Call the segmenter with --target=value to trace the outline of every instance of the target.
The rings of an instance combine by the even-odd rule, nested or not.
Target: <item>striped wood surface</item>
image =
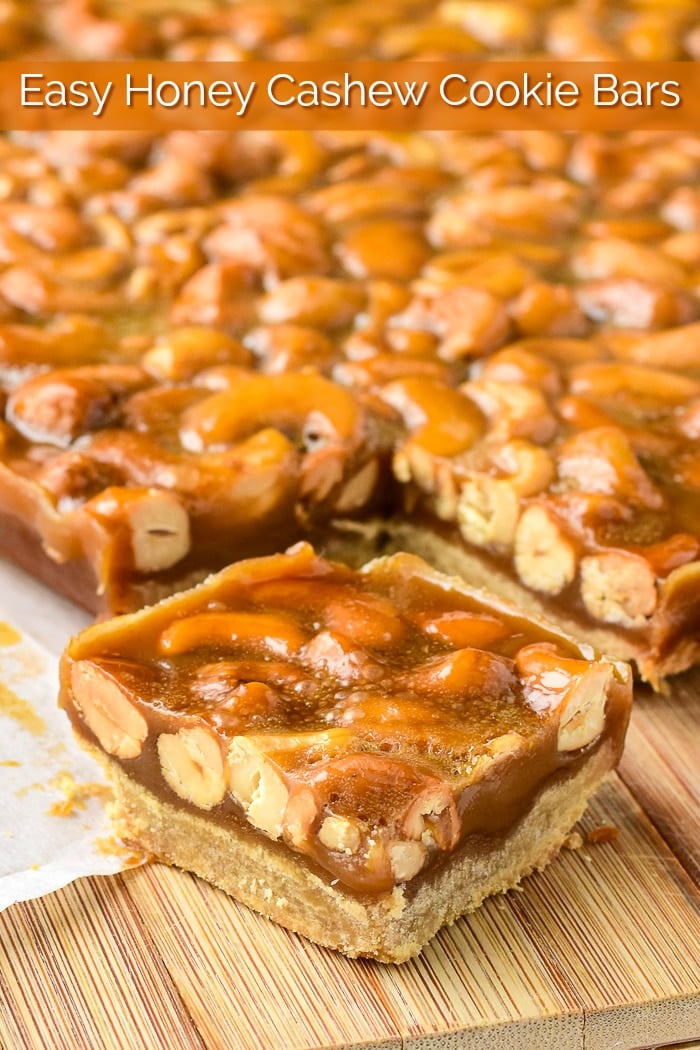
[[[195,878],[159,865],[111,878],[85,879],[43,900],[14,906],[0,918],[0,1046],[5,1050],[100,1050],[104,1048],[203,1050],[300,1050],[347,1047],[455,1048],[624,1050],[683,1041],[691,1047],[700,1036],[700,777],[697,728],[700,721],[700,675],[686,676],[667,700],[640,694],[621,771],[603,787],[583,822],[584,830],[604,824],[620,828],[615,841],[563,852],[547,871],[525,881],[521,892],[490,900],[479,912],[441,933],[418,960],[398,968],[347,960],[274,926]]]

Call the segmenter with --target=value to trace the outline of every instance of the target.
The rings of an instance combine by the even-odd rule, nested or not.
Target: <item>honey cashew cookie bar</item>
[[[345,952],[395,961],[414,955],[439,927],[548,861],[619,754],[630,705],[629,659],[654,687],[700,659],[700,136],[691,133],[567,134],[542,129],[498,134],[339,132],[6,133],[0,148],[0,552],[98,615],[128,613],[73,640],[63,661],[61,699],[83,743],[102,759],[116,787],[122,833],[146,849],[208,879],[275,920]],[[700,31],[692,4],[603,5],[471,0],[305,0],[130,0],[7,0],[0,11],[0,56],[18,58],[160,58],[182,60],[409,58],[699,59]],[[279,553],[302,539],[347,566],[324,560],[304,545]]]
[[[542,131],[473,136],[459,133],[57,133],[5,136],[0,148],[0,551],[97,614],[130,611],[183,589],[238,558],[274,553],[303,538],[352,565],[383,551],[371,534],[503,595],[636,668],[656,688],[700,656],[700,315],[697,274],[700,263],[699,136],[643,133],[607,137]],[[458,9],[440,5],[446,26]]]
[[[631,703],[631,675],[628,665],[596,658],[591,650],[405,553],[378,559],[357,572],[319,557],[307,543],[281,554],[236,563],[192,590],[137,613],[88,628],[70,643],[61,666],[61,701],[82,744],[101,760],[115,787],[118,829],[126,840],[170,863],[195,872],[246,904],[309,938],[347,953],[398,963],[416,954],[440,927],[549,862],[620,753]]]

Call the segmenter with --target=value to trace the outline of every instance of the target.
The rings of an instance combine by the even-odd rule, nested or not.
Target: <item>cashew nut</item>
[[[163,777],[175,793],[200,808],[208,810],[222,801],[226,792],[225,770],[221,747],[216,737],[205,728],[196,726],[192,728],[183,728],[173,734],[162,733],[157,739],[157,749]]]
[[[104,751],[120,759],[132,759],[140,755],[148,733],[148,723],[115,680],[107,672],[91,661],[84,660],[74,663],[71,669],[71,682],[72,698],[85,723],[96,737]]]
[[[184,415],[180,432],[182,444],[186,449],[196,452],[209,448],[231,444],[266,426],[270,426],[297,434],[309,449],[318,448],[320,444],[349,447],[357,440],[360,421],[360,410],[353,396],[347,391],[321,376],[313,373],[293,373],[284,375],[255,376],[241,383],[234,389],[215,394],[194,406]]]
[[[550,595],[557,595],[574,580],[577,569],[577,555],[575,546],[567,537],[550,510],[544,504],[533,504],[525,509],[517,525],[515,536],[514,563],[520,579],[529,588]]]
[[[179,562],[190,550],[190,526],[188,513],[174,494],[159,489],[143,488],[110,487],[84,504],[84,511],[99,520],[118,544],[122,530],[126,532],[133,566],[137,571],[147,573],[164,570]]]

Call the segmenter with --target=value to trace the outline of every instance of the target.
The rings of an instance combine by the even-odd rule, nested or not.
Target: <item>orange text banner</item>
[[[7,130],[138,130],[159,132],[177,129],[314,130],[370,130],[383,131],[446,130],[486,131],[546,128],[571,131],[696,130],[700,121],[700,62],[668,62],[446,61],[210,62],[138,61],[110,62],[0,62],[0,100],[2,127]]]

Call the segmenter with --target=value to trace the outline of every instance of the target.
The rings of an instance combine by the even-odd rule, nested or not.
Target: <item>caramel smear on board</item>
[[[592,829],[587,832],[586,837],[587,843],[596,844],[608,843],[614,841],[619,836],[619,828],[608,825],[603,825]]]

